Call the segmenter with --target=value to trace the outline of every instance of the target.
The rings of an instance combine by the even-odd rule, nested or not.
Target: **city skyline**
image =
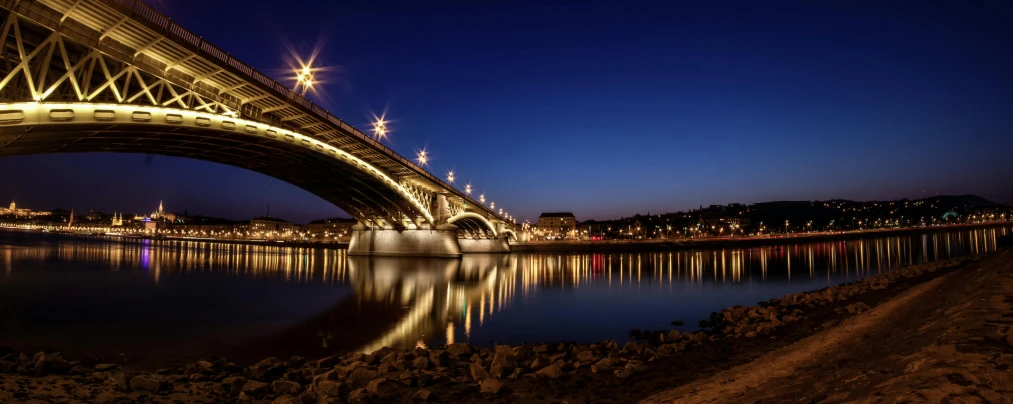
[[[924,189],[929,194],[975,194],[1004,204],[1013,200],[1013,164],[1001,154],[1013,144],[1007,111],[1013,102],[1009,49],[1008,5],[990,4],[972,7],[949,3],[853,5],[742,5],[729,9],[715,5],[676,6],[645,2],[657,11],[654,15],[596,2],[549,7],[524,4],[429,9],[392,2],[347,6],[321,5],[316,13],[259,7],[257,3],[215,2],[207,13],[186,13],[188,1],[154,4],[170,17],[246,62],[282,80],[289,48],[304,54],[325,39],[318,62],[333,69],[319,87],[327,93],[309,97],[360,128],[367,128],[373,116],[386,110],[390,131],[384,143],[408,158],[424,147],[429,155],[427,169],[441,177],[453,169],[459,187],[468,182],[523,222],[545,211],[567,210],[588,218],[623,217],[634,213],[688,210],[698,205],[793,200],[914,198]],[[221,217],[260,216],[269,202],[277,215],[296,222],[340,215],[338,208],[290,184],[237,168],[160,156],[87,154],[19,156],[0,159],[0,171],[11,173],[0,188],[0,198],[17,199],[34,206],[51,206],[72,198],[73,204],[111,211],[117,202],[140,212],[151,199],[171,198],[187,209]],[[205,19],[217,11],[239,13],[237,21],[270,19],[290,22],[238,36],[228,34],[235,28]],[[522,28],[508,22],[517,15],[530,17]]]

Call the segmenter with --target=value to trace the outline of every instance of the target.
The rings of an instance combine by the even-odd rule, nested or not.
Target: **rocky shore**
[[[217,357],[142,374],[92,357],[71,361],[54,352],[24,353],[0,347],[0,402],[194,402],[333,403],[433,401],[438,402],[531,402],[627,402],[759,355],[836,324],[844,318],[864,311],[904,288],[958,268],[974,258],[961,258],[907,267],[847,284],[805,293],[796,293],[750,306],[729,307],[700,322],[701,331],[635,330],[630,334],[638,340],[622,344],[610,340],[589,344],[562,343],[483,347],[460,343],[426,349],[421,346],[409,351],[384,348],[368,354],[354,353],[310,360],[306,358],[269,358],[245,367]],[[614,396],[597,400],[604,388]]]

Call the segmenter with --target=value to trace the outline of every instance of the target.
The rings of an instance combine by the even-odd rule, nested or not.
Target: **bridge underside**
[[[29,127],[0,127],[0,156],[54,153],[105,152],[151,154],[190,158],[235,166],[267,175],[295,185],[316,195],[363,221],[383,218],[392,223],[400,223],[401,214],[420,216],[398,193],[355,166],[340,164],[323,154],[307,154],[296,144],[233,134],[222,134],[208,129],[115,123],[103,125],[36,125]]]
[[[366,254],[378,254],[385,251],[410,255],[455,256],[468,251],[509,250],[504,238],[515,223],[507,213],[475,200],[304,98],[135,0],[0,0],[0,156],[52,153],[105,152],[151,154],[197,159],[244,168],[291,183],[339,207],[376,234]],[[432,246],[448,245],[433,255],[399,242],[410,239]],[[422,233],[435,234],[468,241],[445,243]]]

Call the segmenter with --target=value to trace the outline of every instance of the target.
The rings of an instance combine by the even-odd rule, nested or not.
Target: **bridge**
[[[491,204],[475,200],[280,83],[254,69],[136,0],[0,0],[4,53],[0,67],[0,156],[48,153],[103,152],[154,154],[198,159],[240,167],[286,181],[331,202],[358,220],[349,248],[350,255],[399,255],[453,257],[470,252],[509,252],[508,238],[514,237],[515,220]]]

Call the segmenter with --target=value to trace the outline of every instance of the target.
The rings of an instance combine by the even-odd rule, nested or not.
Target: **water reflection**
[[[4,271],[0,283],[0,344],[30,347],[53,347],[69,353],[191,359],[217,354],[251,360],[266,356],[320,356],[343,350],[370,351],[382,346],[414,346],[419,340],[430,346],[465,340],[477,344],[572,340],[625,339],[630,328],[670,328],[671,320],[682,320],[689,329],[700,319],[728,305],[743,304],[850,281],[903,266],[994,250],[997,238],[1011,232],[1007,227],[958,232],[758,248],[613,254],[539,254],[469,255],[460,260],[347,257],[344,251],[260,245],[235,245],[192,241],[108,240],[7,233],[0,234]]]

